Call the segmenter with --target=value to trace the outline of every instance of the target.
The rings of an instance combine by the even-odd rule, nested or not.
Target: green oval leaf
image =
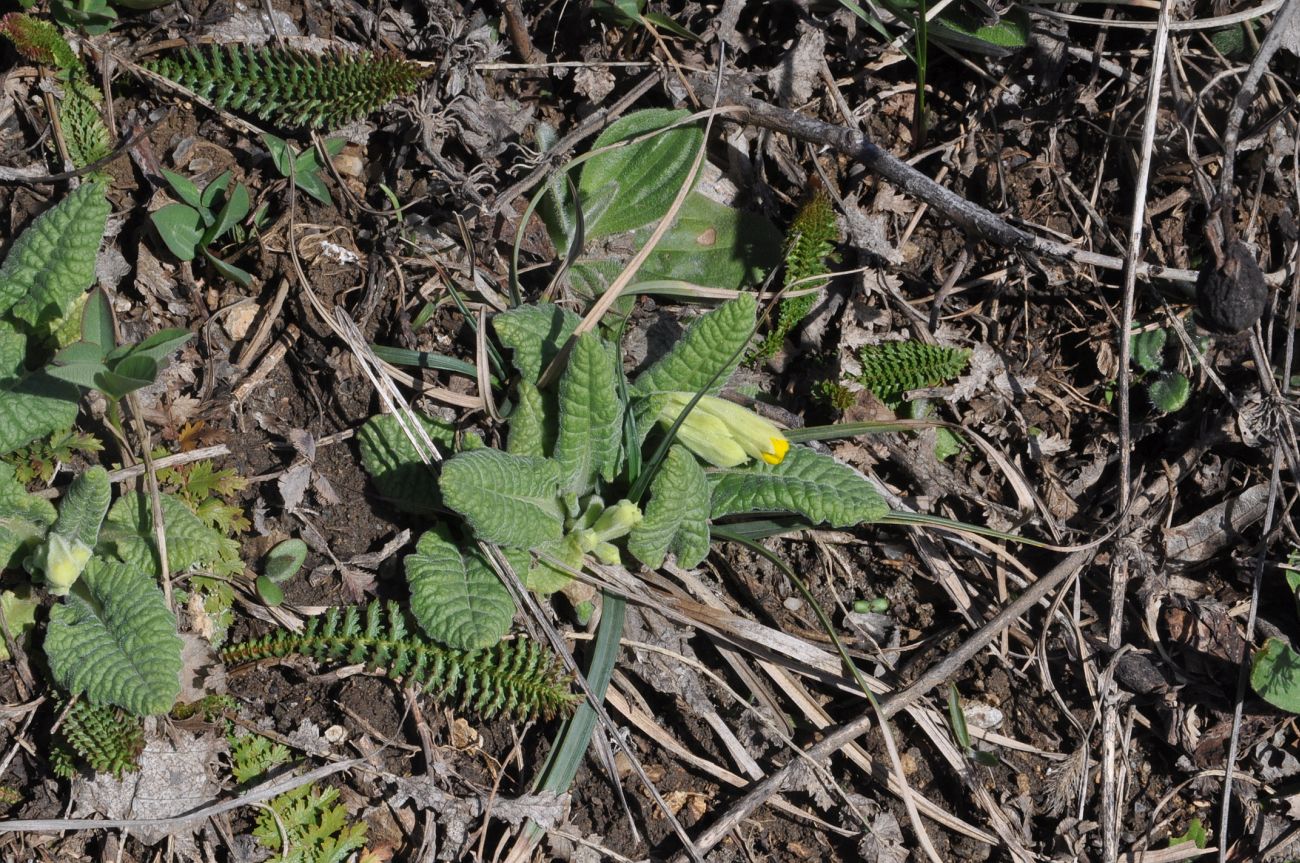
[[[759,512],[787,512],[802,515],[815,524],[826,523],[835,528],[878,521],[888,512],[888,507],[872,484],[850,468],[831,457],[800,446],[791,447],[780,464],[770,465],[760,461],[734,468],[711,471],[708,476],[712,489],[711,517],[716,519],[729,514]]]
[[[396,416],[388,414],[371,417],[358,431],[358,441],[363,466],[382,495],[403,511],[429,515],[437,511],[440,501],[433,469],[422,461],[415,448],[403,432]],[[432,441],[450,450],[454,442],[455,430],[450,424],[419,414],[419,420]]]
[[[304,563],[308,552],[308,548],[304,540],[292,538],[276,545],[268,555],[264,570],[264,576],[277,583],[283,582],[297,573]]]
[[[414,553],[405,558],[404,565],[411,592],[411,612],[425,633],[435,640],[454,648],[477,649],[495,645],[509,629],[515,609],[509,593],[486,561],[473,548],[463,555],[458,547],[437,532],[431,531],[421,536]]]
[[[71,694],[84,693],[91,703],[116,705],[141,716],[168,711],[180,691],[181,641],[176,632],[176,620],[153,578],[127,565],[96,558],[92,559],[69,597],[52,609],[44,646],[54,680]]]
[[[685,182],[704,134],[697,125],[668,130],[640,141],[592,156],[583,166],[579,184],[579,193],[586,217],[585,236],[590,239],[630,230],[657,220],[666,214],[681,185]],[[675,123],[690,114],[685,110],[648,109],[630,114],[615,122],[601,134],[593,145],[593,150],[636,138]],[[589,206],[597,197],[602,199],[600,209]]]
[[[505,546],[531,548],[561,538],[564,512],[559,499],[560,467],[554,460],[512,455],[492,449],[482,449],[459,454],[444,463],[439,483],[446,504],[466,519],[479,539]]]
[[[1283,641],[1277,638],[1269,638],[1264,647],[1255,653],[1252,663],[1250,682],[1252,687],[1259,696],[1274,706],[1292,713],[1300,713],[1300,656]]]
[[[167,205],[151,214],[150,218],[164,243],[172,254],[181,261],[192,261],[198,253],[202,244],[203,224],[200,212],[185,204],[176,203]]]

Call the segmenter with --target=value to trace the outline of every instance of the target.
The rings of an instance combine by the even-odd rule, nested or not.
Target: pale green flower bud
[[[721,398],[706,395],[701,397],[678,428],[677,439],[690,450],[716,467],[734,467],[757,457],[774,466],[782,461],[789,448],[789,442],[774,423],[747,409]],[[693,392],[670,393],[657,421],[669,428],[694,397]]]
[[[643,515],[640,509],[633,503],[624,499],[605,509],[593,527],[594,533],[598,541],[607,542],[625,536],[642,521]]]
[[[70,588],[78,579],[92,555],[92,549],[76,538],[70,540],[57,533],[53,533],[48,537],[44,552],[44,570],[48,589],[54,596],[66,596]]]

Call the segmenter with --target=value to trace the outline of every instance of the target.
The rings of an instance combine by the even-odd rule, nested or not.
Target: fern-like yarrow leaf
[[[284,630],[224,649],[222,655],[227,664],[293,656],[306,656],[320,662],[364,663],[369,669],[424,688],[441,701],[456,704],[486,719],[498,714],[520,717],[549,716],[570,712],[575,702],[565,671],[555,658],[535,642],[522,639],[501,642],[486,649],[463,650],[439,646],[411,631],[403,611],[394,603],[382,604],[376,601],[362,610],[355,606],[330,609],[325,615],[309,619],[300,634]]]
[[[116,707],[92,704],[81,698],[65,714],[55,742],[55,751],[52,756],[56,773],[66,779],[72,776],[78,758],[96,772],[109,773],[118,778],[125,772],[133,772],[138,769],[137,759],[145,745],[143,723],[139,717],[128,714]],[[62,713],[64,705],[63,698],[55,698],[56,708]]]
[[[869,481],[850,468],[831,457],[801,446],[792,447],[780,463],[773,465],[758,461],[738,467],[711,471],[707,474],[712,487],[711,517],[715,519],[728,515],[759,512],[792,513],[804,516],[816,525],[824,523],[837,528],[878,521],[888,513],[887,504]]]
[[[828,196],[820,189],[800,209],[790,227],[786,240],[784,288],[800,290],[822,288],[828,280],[822,277],[828,272],[827,261],[840,237],[834,211]],[[816,292],[782,299],[775,324],[756,352],[758,357],[767,357],[775,354],[791,331],[811,312],[819,298]]]
[[[926,344],[916,341],[891,341],[863,347],[858,352],[863,371],[854,378],[887,404],[895,403],[909,390],[937,386],[962,374],[970,357],[970,350]]]
[[[83,694],[93,703],[119,706],[140,716],[167,712],[180,691],[181,641],[176,632],[176,620],[154,579],[126,565],[94,557],[67,598],[52,608],[44,647],[55,682],[72,694]]]
[[[412,92],[429,71],[394,54],[336,51],[319,55],[288,47],[231,44],[190,47],[162,58],[144,62],[141,66],[186,88],[221,109],[244,112],[285,127],[322,129],[335,128],[368,115],[398,96]]]

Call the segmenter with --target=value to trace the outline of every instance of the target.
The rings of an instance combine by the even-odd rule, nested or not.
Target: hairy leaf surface
[[[56,517],[55,509],[48,501],[29,495],[24,487],[15,479],[14,467],[0,461],[0,570],[19,567],[29,547],[40,540]]]
[[[841,527],[877,521],[888,512],[887,505],[869,481],[831,457],[800,446],[791,448],[779,465],[770,465],[760,461],[734,468],[712,471],[707,474],[712,487],[712,518],[739,513],[760,512],[788,512],[803,515],[813,523]]]
[[[59,514],[52,531],[70,540],[78,540],[89,548],[94,548],[111,499],[111,486],[107,471],[103,467],[95,466],[77,476],[70,485],[59,507]]]
[[[43,373],[36,373],[19,378],[0,382],[0,454],[11,452],[38,438],[72,425],[76,418],[80,393],[74,385],[53,378]]]
[[[536,382],[544,369],[553,360],[580,322],[580,318],[571,312],[548,303],[525,305],[495,315],[492,319],[493,327],[503,345],[513,350],[514,364],[525,381]]]
[[[586,220],[585,235],[589,239],[630,230],[657,220],[667,212],[680,187],[686,180],[703,136],[702,130],[696,126],[684,126],[593,156],[584,164],[578,186]],[[633,113],[611,124],[598,138],[592,147],[596,150],[664,128],[688,116],[687,110],[648,109]]]
[[[0,313],[6,312],[34,330],[43,330],[65,315],[75,298],[87,289],[93,281],[95,262],[110,208],[102,185],[97,182],[85,182],[51,209],[37,217],[14,243],[0,271]]]
[[[610,348],[596,335],[587,332],[576,340],[559,386],[559,425],[554,457],[561,464],[561,490],[582,495],[592,489],[598,474],[608,482],[613,480],[621,438],[623,406],[616,391],[616,357]]]
[[[509,593],[489,565],[472,545],[463,555],[459,547],[434,530],[421,535],[414,553],[406,557],[404,564],[411,595],[411,611],[417,622],[429,637],[451,647],[463,649],[483,648],[497,643],[509,629],[515,608]]]
[[[695,321],[669,353],[656,362],[636,379],[632,393],[640,398],[675,391],[718,393],[726,383],[738,364],[755,327],[757,304],[753,295],[746,292]]]
[[[439,503],[435,471],[423,461],[403,431],[396,415],[387,414],[371,417],[358,431],[358,440],[363,466],[382,495],[401,510],[421,514],[430,514],[436,511]],[[420,414],[419,419],[430,439],[449,453],[454,443],[455,431],[450,424]]]
[[[483,449],[457,455],[443,464],[440,486],[446,504],[465,518],[478,538],[501,545],[528,548],[561,538],[563,524],[563,512],[559,499],[560,465],[553,460],[513,455],[492,449]]]
[[[674,553],[679,566],[693,568],[707,557],[710,543],[709,519],[710,515],[710,487],[704,471],[693,455],[682,446],[673,445],[651,486],[651,497],[646,506],[644,519],[632,531],[628,540],[628,551],[646,565],[654,569],[662,566],[668,552]]]
[[[544,457],[554,446],[556,431],[550,419],[556,411],[552,403],[552,410],[548,417],[547,396],[532,383],[521,380],[516,391],[516,407],[510,415],[507,443],[507,452],[515,455]],[[555,401],[553,392],[550,401]]]
[[[93,703],[115,705],[142,716],[168,711],[180,691],[181,641],[176,632],[176,620],[154,578],[128,565],[94,557],[66,600],[52,608],[44,647],[55,681],[72,694],[84,694]]]
[[[149,497],[136,491],[122,496],[112,507],[103,526],[101,540],[112,544],[118,557],[139,571],[157,573],[159,569]],[[220,556],[222,535],[197,517],[184,502],[170,494],[161,494],[160,505],[165,529],[168,565],[172,572],[182,571],[197,563],[215,562]]]

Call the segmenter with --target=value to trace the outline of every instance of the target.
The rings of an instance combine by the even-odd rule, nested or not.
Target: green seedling
[[[1137,381],[1145,383],[1149,400],[1153,408],[1163,413],[1174,413],[1185,407],[1190,395],[1190,381],[1178,368],[1181,362],[1182,351],[1172,351],[1169,346],[1169,331],[1164,328],[1153,328],[1136,332],[1131,336],[1130,349],[1132,360],[1138,371]],[[1197,344],[1197,349],[1203,352],[1208,345],[1208,339],[1195,333],[1195,325],[1189,322],[1186,327]],[[1194,363],[1194,358],[1188,357]]]
[[[626,27],[643,27],[652,26],[684,39],[698,41],[699,37],[667,16],[660,13],[645,11],[646,0],[593,0],[592,9],[601,18],[615,26]]]
[[[949,684],[948,702],[949,716],[955,740],[967,757],[972,759],[978,764],[989,767],[996,766],[998,762],[997,757],[992,753],[979,750],[973,746],[959,692],[954,684]]]
[[[97,389],[113,400],[119,400],[129,393],[154,383],[168,357],[192,337],[188,331],[177,329],[163,329],[138,344],[117,345],[111,308],[106,294],[96,289],[87,301],[82,314],[81,339],[67,346],[56,354],[47,372],[52,377],[90,389]]]
[[[305,561],[308,550],[306,545],[301,539],[291,539],[280,543],[269,553],[263,574],[256,578],[256,589],[259,595],[268,606],[278,606],[284,601],[284,595],[280,585],[298,572]]]
[[[316,148],[311,148],[299,153],[285,140],[268,133],[262,136],[277,170],[284,178],[291,178],[297,187],[322,204],[332,205],[332,198],[325,182],[321,175],[322,166]],[[330,157],[338,155],[348,142],[343,138],[334,138],[324,141],[324,148]]]
[[[191,261],[201,254],[221,276],[246,287],[252,283],[252,274],[219,258],[210,247],[232,232],[249,213],[252,204],[247,187],[234,181],[232,172],[227,171],[208,184],[202,192],[186,177],[164,169],[163,173],[169,185],[182,202],[169,204],[150,215],[159,235],[173,255],[183,261]]]

